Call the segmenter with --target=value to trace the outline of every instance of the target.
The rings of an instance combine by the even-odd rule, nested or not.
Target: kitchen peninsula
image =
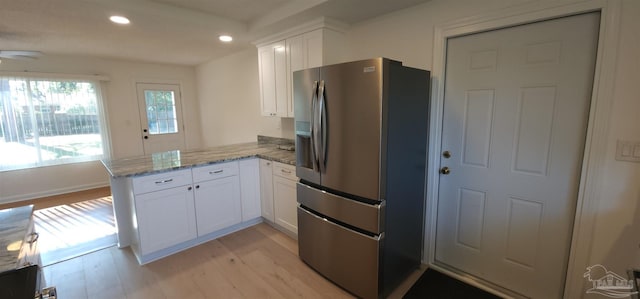
[[[146,156],[102,161],[110,175],[115,217],[118,229],[118,246],[122,248],[130,245],[140,264],[144,264],[194,246],[262,222],[264,214],[278,214],[277,208],[283,205],[267,201],[282,198],[287,198],[286,206],[280,214],[285,215],[285,211],[295,210],[295,152],[287,149],[293,149],[293,140],[258,136],[258,142],[253,142],[195,150],[161,152]],[[260,196],[266,192],[261,185],[264,175],[263,164],[289,175],[292,196]],[[285,227],[294,234],[297,230]],[[270,185],[267,192],[273,192]],[[285,225],[293,221],[284,221]],[[273,218],[264,217],[274,222]]]

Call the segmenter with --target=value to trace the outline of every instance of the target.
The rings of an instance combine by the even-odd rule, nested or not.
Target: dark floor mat
[[[501,298],[494,295],[443,274],[431,269],[427,269],[405,295],[403,298],[407,299],[420,298],[429,298],[436,299],[441,298],[454,299],[458,298],[489,299]]]

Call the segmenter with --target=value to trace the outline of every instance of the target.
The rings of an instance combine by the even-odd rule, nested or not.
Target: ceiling
[[[195,65],[254,46],[250,43],[262,37],[324,16],[349,24],[353,24],[387,13],[419,4],[430,0],[128,0],[0,0],[0,50],[27,50],[42,51],[46,55],[85,55],[171,64]],[[132,21],[130,25],[117,25],[110,22],[107,17],[115,14],[124,15]],[[228,44],[221,43],[217,38],[221,34],[231,34],[235,40]]]

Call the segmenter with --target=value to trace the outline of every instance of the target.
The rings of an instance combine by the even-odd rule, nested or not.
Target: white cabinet
[[[322,66],[323,62],[323,30],[319,29],[290,38],[285,40],[288,68],[287,72],[288,94],[288,108],[287,117],[294,117],[293,103],[293,72],[309,68]]]
[[[141,264],[154,260],[252,225],[261,222],[259,164],[257,159],[247,159],[239,161],[227,162],[136,177],[112,179],[112,189],[119,202],[118,209],[119,216],[126,212],[129,216],[127,222],[119,222],[119,234],[124,235],[119,240],[119,247],[130,245]],[[120,203],[124,198],[129,198],[129,207]]]
[[[234,162],[221,163],[199,167],[194,167],[192,170],[194,185],[195,214],[198,236],[202,236],[239,223],[242,221],[240,194],[239,163],[234,161]]]
[[[255,158],[239,161],[240,183],[242,212],[242,221],[246,221],[257,218],[261,216],[261,194],[259,162],[259,159]]]
[[[263,45],[258,45],[259,69],[262,115],[267,116],[294,117],[292,75],[293,71],[335,63],[342,62],[344,55],[344,37],[340,32],[326,28],[320,28],[287,37],[283,40]]]
[[[194,238],[197,236],[196,229],[195,213],[193,197],[193,191],[191,185],[186,185],[162,190],[135,195],[135,201],[140,252],[143,255],[176,245]]]
[[[195,217],[197,221],[197,228],[198,236],[202,236],[242,222],[240,195],[240,186],[238,176],[230,176],[222,178],[195,183]]]
[[[260,185],[261,205],[262,217],[271,222],[275,222],[274,214],[273,197],[273,178],[272,173],[273,165],[272,167],[273,162],[266,160],[260,159],[259,172],[260,170]]]
[[[275,223],[285,229],[297,235],[298,226],[297,225],[297,206],[296,185],[297,179],[295,175],[295,167],[290,165],[274,162],[273,169],[273,195]]]
[[[258,48],[261,108],[262,116],[273,116],[286,117],[288,109],[287,72],[286,52],[285,41],[283,40],[266,45]]]

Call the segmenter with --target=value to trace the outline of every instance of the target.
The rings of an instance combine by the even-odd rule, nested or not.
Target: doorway
[[[563,292],[583,157],[595,67],[600,19],[600,13],[590,13],[451,38],[447,40],[440,160],[441,174],[439,179],[434,263],[518,294],[535,298],[560,298]]]
[[[138,102],[142,132],[142,137],[143,147],[145,155],[161,152],[184,149],[185,139],[184,128],[182,118],[182,108],[180,86],[175,84],[136,83]]]

